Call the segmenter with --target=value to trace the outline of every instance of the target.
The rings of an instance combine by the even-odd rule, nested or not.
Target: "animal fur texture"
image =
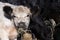
[[[32,15],[30,9],[28,7],[25,7],[25,6],[15,6],[8,3],[2,3],[2,2],[0,2],[1,4],[0,4],[1,10],[0,11],[3,13],[1,14],[0,19],[1,22],[0,23],[1,23],[1,26],[2,28],[0,30],[2,30],[2,33],[0,34],[1,36],[0,38],[1,38],[1,40],[17,40],[16,38],[17,38],[17,35],[18,34],[17,31],[15,27],[19,27],[19,28],[22,28],[25,29],[25,30],[28,29],[29,23],[30,23],[30,17]],[[29,39],[32,40],[32,35],[27,33],[23,35],[23,40],[26,40],[25,37],[26,36],[26,38],[29,38],[27,40],[29,40]],[[3,38],[3,36],[7,38]],[[3,18],[1,18],[2,16]],[[3,33],[4,35],[2,35]],[[5,35],[4,32],[5,32]],[[1,5],[3,5],[1,6]],[[14,24],[15,23],[15,25]],[[26,35],[28,35],[26,36]],[[27,36],[29,36],[27,37]],[[11,17],[11,18],[10,17]],[[10,19],[9,19],[10,18]],[[15,26],[16,25],[16,26]],[[3,38],[3,39],[2,38]],[[30,39],[31,38],[31,39]]]
[[[29,8],[24,6],[20,6],[22,5],[18,6],[13,9],[13,14],[14,18],[13,22],[14,20],[15,25],[22,28],[28,28],[30,21],[30,17],[32,14]],[[22,27],[22,26],[23,26],[24,27]]]
[[[17,29],[17,26],[19,30],[20,27],[20,32],[18,29],[19,33],[23,34],[22,33],[23,31],[24,33],[26,29],[28,32],[28,27],[30,22],[30,18],[32,14],[29,8],[25,6],[21,6],[23,5],[19,6],[18,6],[13,9],[13,14],[14,18],[13,16],[14,20],[13,20],[16,26]],[[20,35],[22,37],[21,40],[33,40],[32,35],[32,34],[26,32],[26,34],[25,32],[22,36]],[[20,23],[20,24],[19,25],[19,23]],[[21,31],[21,29],[22,29],[22,30]]]
[[[17,40],[17,34],[18,34],[13,22],[11,22],[13,21],[5,17],[5,11],[3,11],[5,6],[9,6],[9,5],[12,6],[12,5],[8,3],[4,3],[0,2],[0,39],[3,40]],[[7,8],[8,8],[9,7],[7,7]],[[9,13],[9,12],[8,11],[8,13]]]

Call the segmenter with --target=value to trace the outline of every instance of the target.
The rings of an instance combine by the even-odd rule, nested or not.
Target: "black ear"
[[[3,7],[4,15],[4,16],[8,18],[9,19],[11,19],[11,15],[13,11],[13,9],[9,6],[5,6]]]
[[[13,10],[10,6],[5,6],[4,5],[3,10],[6,14],[11,14]]]

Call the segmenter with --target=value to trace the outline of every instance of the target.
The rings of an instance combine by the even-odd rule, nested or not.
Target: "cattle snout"
[[[21,22],[19,23],[18,24],[18,28],[21,28],[26,29],[26,27],[25,22]]]

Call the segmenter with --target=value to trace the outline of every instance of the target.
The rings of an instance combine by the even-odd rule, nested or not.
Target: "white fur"
[[[16,7],[15,7],[13,11],[13,15],[16,17],[14,17],[14,21],[17,27],[18,23],[23,22],[25,23],[27,29],[30,21],[31,12],[29,8],[24,6],[18,6]],[[29,15],[28,17],[26,16]]]
[[[17,37],[17,32],[14,26],[14,24],[11,20],[7,19],[4,15],[3,8],[5,6],[11,6],[9,7],[13,8],[13,13],[12,14],[17,17],[14,18],[15,25],[16,24],[17,26],[19,22],[25,22],[25,24],[27,29],[30,21],[30,19],[31,13],[29,8],[22,6],[15,6],[8,3],[4,3],[0,2],[0,39],[3,40],[7,40],[11,39],[18,40],[14,37]],[[27,15],[30,15],[28,18]]]
[[[4,16],[3,7],[7,5],[7,6],[11,6],[13,9],[14,6],[8,3],[4,3],[0,2],[0,39],[2,40],[6,40],[13,39],[14,38],[14,40],[15,40],[15,36],[16,38],[17,36],[17,32],[12,21],[8,19]]]

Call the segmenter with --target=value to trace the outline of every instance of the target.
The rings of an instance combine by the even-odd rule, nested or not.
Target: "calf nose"
[[[26,26],[24,22],[20,22],[19,24],[18,22],[19,28],[25,28]]]

